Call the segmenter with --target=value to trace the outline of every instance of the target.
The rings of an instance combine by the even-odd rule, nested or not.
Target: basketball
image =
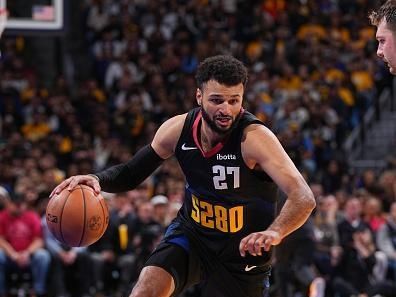
[[[109,215],[107,206],[103,196],[95,194],[93,189],[85,185],[77,185],[73,190],[69,191],[65,188],[62,192],[50,199],[46,209],[46,219],[49,229],[56,239],[68,246],[73,247],[78,247],[91,245],[102,237],[109,223]]]

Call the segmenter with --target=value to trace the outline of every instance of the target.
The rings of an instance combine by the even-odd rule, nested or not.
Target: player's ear
[[[196,97],[197,103],[200,107],[202,103],[202,92],[198,87],[196,90]]]

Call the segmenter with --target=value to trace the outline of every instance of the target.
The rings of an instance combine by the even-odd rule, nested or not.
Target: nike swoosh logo
[[[187,147],[185,143],[184,143],[181,148],[181,149],[186,151],[189,150],[194,150],[198,148],[196,147]]]
[[[245,270],[246,272],[250,271],[258,266],[252,266],[246,265]]]

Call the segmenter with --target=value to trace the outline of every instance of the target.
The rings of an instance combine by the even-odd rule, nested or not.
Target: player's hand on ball
[[[108,227],[109,219],[109,214],[106,202],[102,196],[94,191],[92,187],[83,184],[79,184],[69,191],[67,187],[57,195],[50,199],[46,208],[46,222],[49,230],[57,240],[70,247],[77,247],[88,246],[99,240],[103,235]],[[73,254],[69,253],[63,260],[68,264],[75,260]]]
[[[272,245],[278,245],[281,241],[281,237],[278,232],[269,230],[264,230],[266,231],[252,233],[242,239],[239,246],[240,253],[242,257],[245,257],[246,252],[254,256],[262,256],[262,250],[269,251]]]
[[[51,192],[50,197],[51,198],[55,195],[57,195],[65,189],[67,188],[68,191],[70,191],[74,188],[79,184],[83,184],[88,186],[92,188],[96,194],[100,194],[101,188],[99,182],[94,176],[90,175],[77,175],[68,178],[61,183]]]

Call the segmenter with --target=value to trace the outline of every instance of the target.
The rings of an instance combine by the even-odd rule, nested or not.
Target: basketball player
[[[376,11],[371,12],[369,16],[370,20],[373,25],[377,26],[376,38],[378,41],[378,45],[377,54],[388,66],[391,74],[396,75],[396,0],[388,0]]]
[[[175,155],[186,177],[185,201],[177,217],[168,228],[163,240],[149,258],[130,297],[161,297],[176,296],[186,288],[201,281],[205,283],[203,296],[230,297],[262,297],[268,289],[268,278],[271,247],[279,244],[283,238],[301,226],[306,220],[315,206],[313,194],[273,133],[254,116],[242,107],[243,97],[247,79],[247,70],[241,62],[230,56],[215,56],[206,59],[199,65],[196,76],[197,82],[196,99],[199,107],[187,113],[173,117],[161,125],[151,143],[137,152],[133,159],[124,164],[117,165],[94,175],[82,175],[70,177],[55,188],[51,197],[66,188],[70,190],[78,184],[85,184],[92,187],[95,191],[118,192],[132,189],[145,179],[166,159]],[[289,197],[279,215],[275,218],[275,209],[278,187]]]

